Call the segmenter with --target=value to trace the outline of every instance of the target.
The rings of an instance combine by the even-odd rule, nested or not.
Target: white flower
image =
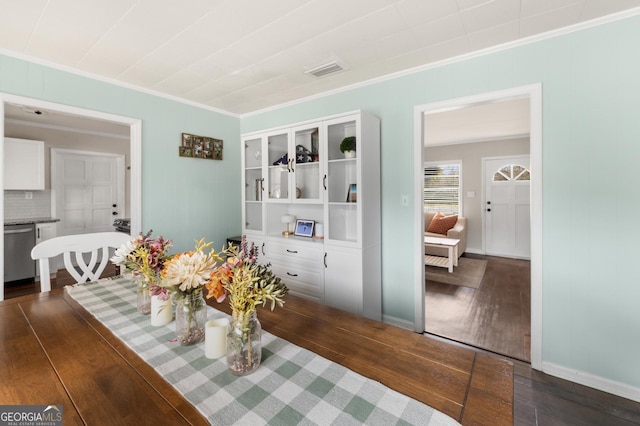
[[[211,272],[216,265],[216,258],[210,254],[206,254],[200,251],[189,254],[184,254],[172,260],[167,267],[164,274],[167,286],[177,286],[183,292],[191,289],[195,289],[203,286],[209,281]]]
[[[127,241],[114,251],[114,256],[109,260],[113,263],[117,265],[124,265],[126,261],[129,254],[133,251],[135,247],[133,241]]]

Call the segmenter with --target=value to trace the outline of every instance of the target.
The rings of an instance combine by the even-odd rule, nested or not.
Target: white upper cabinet
[[[9,138],[4,138],[4,190],[45,190],[45,146],[44,142],[40,141]]]
[[[293,203],[321,203],[323,198],[322,183],[322,164],[320,154],[320,148],[321,128],[319,124],[311,124],[273,132],[265,135],[268,155],[267,166],[268,173],[266,179],[267,199],[272,202]]]

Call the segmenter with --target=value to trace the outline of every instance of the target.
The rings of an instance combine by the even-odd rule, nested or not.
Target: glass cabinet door
[[[325,234],[328,239],[342,242],[355,243],[359,240],[358,203],[359,168],[357,150],[343,153],[340,147],[358,141],[351,138],[356,138],[356,119],[344,121],[338,120],[327,123],[327,130],[327,194],[328,198],[327,205]]]
[[[264,188],[262,148],[262,138],[258,138],[250,139],[244,141],[244,159],[243,157],[245,178],[244,215],[245,229],[256,231],[263,231],[263,198]]]
[[[322,130],[320,125],[309,125],[292,129],[293,145],[291,148],[292,155],[296,155],[292,166],[295,189],[294,199],[296,203],[315,202],[322,202],[324,193],[322,180],[323,176],[323,171],[321,153],[319,144],[322,137],[321,132]]]
[[[271,134],[266,136],[267,140],[268,159],[267,162],[268,173],[267,182],[267,196],[270,201],[288,201],[290,192],[290,175],[294,159],[291,156],[289,150],[289,131]]]

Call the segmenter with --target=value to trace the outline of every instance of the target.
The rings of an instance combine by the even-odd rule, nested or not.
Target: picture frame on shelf
[[[357,185],[354,183],[349,185],[347,195],[346,202],[349,202],[353,203],[357,202]]]
[[[313,235],[315,221],[302,219],[297,219],[295,228],[294,233],[295,236],[312,237]]]

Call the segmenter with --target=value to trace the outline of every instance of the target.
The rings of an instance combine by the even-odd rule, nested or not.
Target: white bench
[[[452,274],[454,266],[458,266],[458,245],[460,241],[459,239],[433,237],[425,236],[424,239],[424,247],[443,247],[447,249],[448,257],[435,256],[431,255],[425,255],[425,265],[448,268],[448,272]]]

